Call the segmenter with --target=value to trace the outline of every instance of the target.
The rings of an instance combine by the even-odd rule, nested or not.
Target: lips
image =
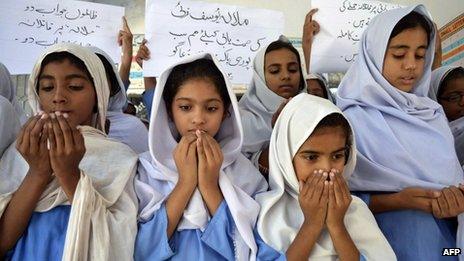
[[[400,81],[405,85],[410,85],[414,84],[414,83],[416,79],[414,76],[407,76],[405,77],[400,77]]]

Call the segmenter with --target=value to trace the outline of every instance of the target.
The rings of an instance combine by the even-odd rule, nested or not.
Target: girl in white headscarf
[[[27,119],[23,109],[20,104],[17,100],[16,93],[16,88],[13,83],[11,79],[11,75],[6,66],[1,63],[0,64],[0,96],[2,96],[9,100],[15,109],[22,125],[23,124],[25,123]]]
[[[148,151],[148,131],[147,129],[140,119],[132,115],[126,114],[123,111],[128,102],[127,100],[126,89],[120,76],[116,65],[108,54],[102,50],[96,47],[89,47],[101,60],[105,68],[107,77],[109,81],[110,91],[110,95],[107,116],[108,121],[109,119],[109,128],[108,137],[115,139],[131,147],[138,154]]]
[[[0,96],[0,120],[3,124],[0,124],[0,159],[3,153],[7,148],[15,139],[20,127],[19,118],[18,120],[17,114],[12,105],[6,98]],[[1,161],[0,164],[4,164]]]
[[[328,83],[324,76],[322,74],[316,73],[309,73],[305,78],[307,85],[307,90],[309,94],[318,96],[327,99],[333,103],[335,104],[335,99],[329,88]]]
[[[132,180],[136,170],[137,156],[130,148],[123,144],[109,140],[104,132],[109,90],[104,68],[98,57],[87,49],[73,44],[58,44],[47,49],[39,58],[31,74],[28,87],[30,104],[36,115],[30,118],[21,131],[16,142],[16,147],[12,146],[4,153],[0,166],[0,250],[0,255],[7,253],[7,259],[16,260],[128,260],[132,259],[136,228],[137,200],[134,193]]]
[[[254,260],[257,252],[257,247],[254,239],[253,230],[259,211],[259,205],[252,197],[255,193],[267,190],[267,184],[257,170],[241,153],[243,136],[236,98],[226,77],[210,54],[200,54],[181,61],[163,73],[155,90],[149,135],[150,152],[141,155],[139,171],[135,183],[136,192],[140,202],[139,215],[139,230],[136,241],[135,260]]]
[[[350,187],[352,191],[364,192],[363,196],[374,214],[379,225],[400,260],[438,260],[442,258],[443,248],[454,248],[461,245],[462,232],[458,232],[456,217],[464,211],[464,192],[458,185],[463,182],[463,172],[454,150],[454,141],[445,115],[441,106],[428,97],[434,53],[435,37],[437,32],[424,5],[389,10],[373,18],[361,39],[359,53],[355,62],[342,80],[337,93],[337,103],[351,123],[356,133],[356,143],[358,150],[358,160],[355,171],[350,179]]]
[[[361,199],[350,195],[345,179],[349,178],[356,164],[356,148],[350,125],[338,108],[327,100],[308,94],[300,94],[292,99],[281,112],[273,131],[270,143],[270,169],[269,178],[270,190],[255,197],[261,206],[257,227],[260,236],[264,242],[278,251],[285,252],[288,260],[339,260],[396,260],[395,255],[378,227],[372,214]]]
[[[449,124],[455,140],[455,149],[461,165],[464,165],[464,85],[464,68],[459,66],[444,66],[437,69],[432,72],[432,84],[429,93],[429,97],[442,105],[449,122]]]
[[[275,41],[264,47],[256,54],[253,66],[253,77],[252,82],[247,91],[239,101],[244,132],[244,140],[242,150],[245,156],[251,160],[256,167],[266,176],[268,171],[268,148],[273,124],[288,100],[301,92],[306,90],[306,83],[303,77],[303,71],[300,57],[298,52],[284,36],[281,36],[279,40]]]

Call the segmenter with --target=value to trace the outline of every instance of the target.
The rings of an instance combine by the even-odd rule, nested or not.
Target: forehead
[[[347,140],[346,134],[342,126],[337,126],[335,127],[325,127],[317,129],[309,136],[299,149],[299,151],[305,150],[322,151],[330,151],[337,150],[346,145],[346,138]]]
[[[266,65],[275,64],[283,64],[292,63],[290,62],[298,63],[298,61],[297,57],[293,52],[288,49],[284,48],[280,48],[282,49],[275,50],[268,52],[265,56],[265,63]]]
[[[444,85],[443,93],[455,92],[456,91],[464,92],[464,77],[459,77],[452,79],[447,81],[447,83],[445,87]]]
[[[80,74],[85,76],[86,73],[77,66],[70,61],[70,60],[66,58],[62,60],[51,61],[44,66],[43,65],[42,70],[40,76],[44,74],[50,75],[54,75],[54,76],[63,74],[63,75],[72,73],[73,74]]]
[[[388,47],[391,48],[398,47],[402,47],[417,48],[421,46],[427,46],[427,34],[425,30],[421,27],[417,26],[418,27],[410,28],[406,29],[401,32],[390,40]]]
[[[176,95],[174,99],[183,98],[194,100],[202,100],[217,99],[222,100],[219,92],[217,88],[211,80],[200,78],[193,78],[195,79],[190,79],[186,81],[180,86]]]

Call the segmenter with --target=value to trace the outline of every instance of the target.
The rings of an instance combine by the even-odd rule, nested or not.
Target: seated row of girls
[[[366,202],[373,213],[379,226],[400,260],[440,260],[443,248],[462,247],[461,214],[464,210],[463,177],[463,172],[455,152],[453,138],[444,112],[441,106],[427,96],[430,85],[435,39],[437,32],[427,11],[423,5],[388,11],[372,19],[360,42],[359,55],[341,82],[337,94],[337,103],[350,122],[355,131],[358,159],[354,172],[349,181],[351,190],[357,192]]]
[[[23,125],[16,141],[5,152],[0,162],[0,246],[0,254],[10,260],[128,260],[132,259],[136,232],[137,200],[132,184],[136,169],[138,157],[129,147],[121,143],[108,139],[105,133],[106,114],[110,92],[104,66],[98,57],[88,49],[69,44],[59,44],[49,48],[39,59],[30,76],[28,87],[28,96],[31,107],[36,114]]]
[[[444,66],[437,69],[432,72],[432,80],[429,92],[429,97],[441,104],[448,119],[450,127],[454,137],[455,143],[455,149],[461,165],[464,165],[464,103],[463,99],[464,93],[464,68],[460,66]]]
[[[4,97],[0,95],[0,118],[2,122],[0,125],[0,159],[4,152],[15,139],[18,132],[20,128],[20,124],[18,116],[13,105]]]

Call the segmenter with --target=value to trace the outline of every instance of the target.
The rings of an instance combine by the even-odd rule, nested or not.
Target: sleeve
[[[360,255],[360,259],[358,260],[363,261],[367,261],[367,260],[361,253]]]
[[[257,246],[258,246],[258,250],[256,260],[259,261],[271,261],[269,260],[276,261],[282,261],[286,260],[286,256],[285,253],[280,252],[274,249],[264,242],[260,236],[256,228],[254,230],[254,234]]]
[[[167,235],[167,228],[168,224],[166,208],[165,204],[163,203],[162,207],[156,211],[152,219],[144,223],[139,223],[138,228],[138,233],[136,239],[134,255],[134,260],[165,260],[171,258],[175,253],[174,245],[170,245]]]
[[[223,200],[212,219],[211,219],[202,235],[201,240],[209,247],[214,250],[224,258],[227,260],[235,260],[234,249],[234,238],[235,224],[232,216],[230,212],[227,204],[225,200]]]
[[[147,118],[150,119],[151,112],[153,100],[155,89],[156,88],[152,88],[147,90],[142,93],[142,101],[145,107],[146,107],[147,113]]]
[[[366,192],[351,192],[351,194],[358,197],[368,206],[369,206],[370,202],[370,200],[371,194]]]

